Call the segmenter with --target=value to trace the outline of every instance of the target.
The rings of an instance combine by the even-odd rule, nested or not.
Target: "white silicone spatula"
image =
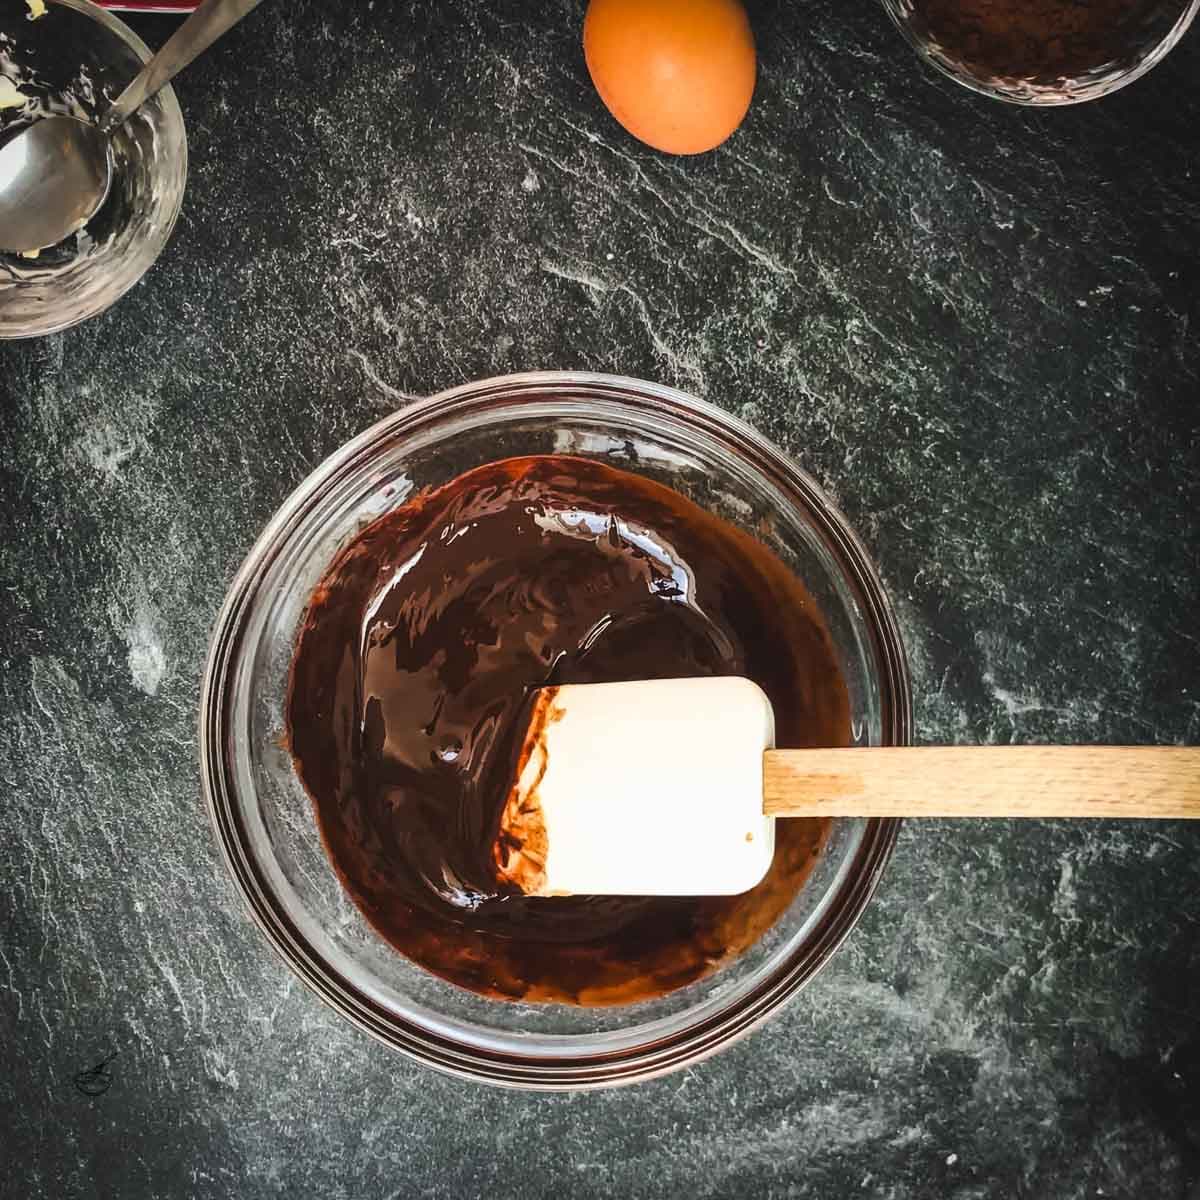
[[[515,782],[506,803],[494,857],[499,877],[529,895],[727,895],[749,890],[763,878],[773,858],[775,818],[836,816],[873,817],[1200,818],[1200,748],[1056,746],[774,749],[774,719],[770,701],[753,682],[738,677],[558,686],[537,692]]]

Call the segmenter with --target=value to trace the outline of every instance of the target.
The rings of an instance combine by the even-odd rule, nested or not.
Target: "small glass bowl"
[[[183,117],[173,91],[168,85],[149,101],[113,136],[114,156],[117,163],[109,198],[84,230],[31,260],[0,251],[0,338],[32,337],[57,332],[104,311],[140,280],[165,247],[182,205],[187,171],[187,146]],[[152,55],[150,49],[122,21],[89,0],[48,0],[47,13],[37,20],[28,21],[24,3],[0,3],[0,72],[14,81],[21,92],[33,97],[23,108],[0,110],[0,138],[41,116],[60,111],[93,118],[115,99]]]
[[[803,579],[825,616],[849,690],[855,744],[906,745],[911,731],[910,683],[902,642],[886,596],[864,548],[815,482],[748,426],[675,390],[619,377],[550,372],[493,379],[456,388],[393,414],[337,451],[293,493],[263,532],[235,578],[215,628],[203,682],[200,725],[202,785],[226,862],[254,917],[289,967],[333,1008],[373,1035],[427,1065],[462,1077],[530,1089],[588,1088],[643,1079],[690,1064],[722,1047],[767,1017],[818,970],[860,917],[894,845],[897,821],[836,820],[816,866],[789,909],[757,944],[708,976],[657,1000],[600,1009],[488,1000],[435,977],[402,956],[375,934],[342,888],[324,851],[312,808],[286,749],[284,706],[293,647],[311,593],[340,547],[379,515],[482,464],[515,455],[550,453],[596,458],[668,485],[764,542]]]
[[[1135,81],[1161,61],[1179,42],[1200,9],[1200,0],[1164,0],[1131,31],[1120,51],[1070,75],[1048,72],[1007,73],[988,68],[981,57],[973,56],[969,45],[951,45],[927,18],[922,0],[879,0],[920,57],[957,82],[981,94],[1007,102],[1029,106],[1060,106],[1101,98]]]

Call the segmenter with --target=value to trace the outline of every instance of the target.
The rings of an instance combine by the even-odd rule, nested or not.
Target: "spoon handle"
[[[767,815],[877,817],[1200,818],[1200,748],[1083,746],[971,746],[778,750],[764,753],[763,808]]]
[[[143,68],[123,92],[99,123],[100,130],[107,134],[118,128],[146,101],[259,4],[262,0],[205,0]]]

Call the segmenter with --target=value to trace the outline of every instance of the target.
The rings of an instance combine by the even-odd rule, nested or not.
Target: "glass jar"
[[[165,248],[181,208],[187,175],[187,145],[183,116],[169,84],[149,100],[113,135],[114,177],[107,201],[83,230],[32,259],[0,251],[0,339],[38,336],[60,331],[106,310],[139,281]],[[0,110],[0,139],[40,117],[80,108],[91,117],[100,114],[151,58],[151,50],[125,23],[89,0],[49,0],[46,14],[32,22],[23,3],[0,4],[0,70],[29,98],[23,106]]]
[[[1200,8],[1199,0],[1040,0],[881,0],[882,5],[920,56],[957,82],[985,95],[1023,105],[1048,106],[1072,104],[1102,97],[1134,81],[1152,68],[1179,42]]]

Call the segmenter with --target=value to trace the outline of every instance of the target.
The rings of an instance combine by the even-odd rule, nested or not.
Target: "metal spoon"
[[[0,147],[0,250],[18,253],[34,252],[55,245],[84,226],[105,202],[111,185],[113,166],[110,137],[144,103],[262,1],[258,0],[205,0],[121,93],[109,110],[95,125],[67,116],[50,116],[25,128]]]

